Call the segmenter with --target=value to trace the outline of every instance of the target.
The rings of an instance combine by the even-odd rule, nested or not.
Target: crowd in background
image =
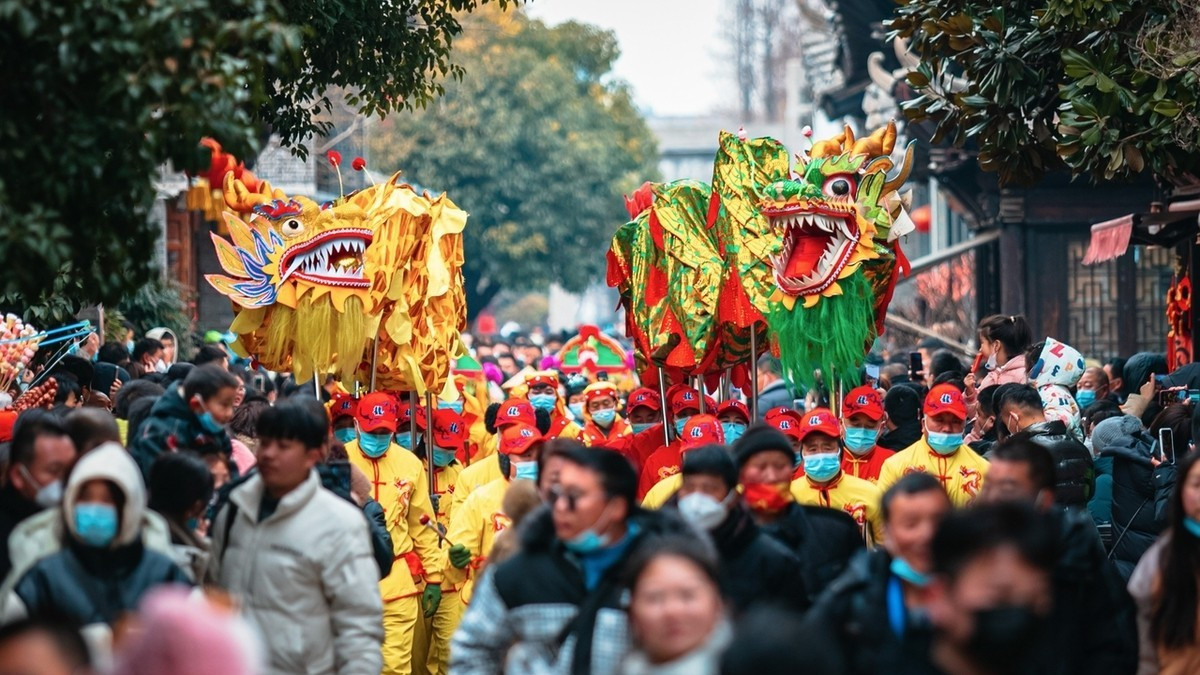
[[[1200,478],[1193,440],[1199,432],[1200,364],[1169,371],[1163,354],[1145,353],[1098,362],[1054,338],[1036,339],[1022,316],[992,316],[979,323],[977,353],[957,354],[932,337],[903,352],[870,356],[858,386],[794,390],[771,354],[762,355],[747,390],[702,391],[682,382],[661,391],[597,369],[565,368],[557,355],[568,335],[463,336],[481,371],[459,375],[431,408],[410,392],[367,392],[332,381],[306,382],[255,368],[212,334],[194,351],[164,328],[103,345],[93,334],[61,358],[46,349],[11,396],[19,405],[0,412],[3,467],[0,491],[0,665],[29,663],[26,672],[221,673],[777,673],[1094,673],[1199,673]]]

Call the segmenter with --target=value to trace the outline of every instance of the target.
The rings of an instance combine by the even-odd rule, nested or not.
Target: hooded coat
[[[136,610],[141,599],[150,589],[162,584],[192,585],[187,574],[162,553],[145,548],[141,540],[141,530],[145,511],[146,495],[138,468],[123,448],[114,443],[107,443],[80,458],[65,488],[62,511],[66,527],[66,539],[63,549],[37,562],[16,584],[10,611],[22,611],[32,614],[49,610],[65,614],[82,625],[111,624],[125,612]],[[107,548],[96,548],[83,544],[78,537],[73,516],[83,485],[93,480],[110,481],[123,496],[117,535]]]
[[[1129,416],[1106,419],[1098,424],[1093,432],[1093,442],[1102,457],[1112,457],[1112,514],[1114,545],[1111,556],[1123,578],[1128,580],[1136,564],[1165,527],[1165,514],[1159,512],[1155,504],[1156,486],[1155,471],[1150,459],[1154,450],[1154,441],[1141,427],[1137,419]]]
[[[1080,409],[1070,390],[1077,384],[1085,369],[1084,359],[1079,351],[1070,346],[1051,338],[1047,338],[1039,358],[1029,372],[1030,380],[1037,390],[1042,399],[1044,412],[1047,420],[1063,422],[1072,436],[1082,441],[1083,436],[1080,426]]]

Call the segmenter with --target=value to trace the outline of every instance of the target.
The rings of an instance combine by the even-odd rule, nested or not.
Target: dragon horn
[[[241,213],[250,212],[255,205],[269,202],[271,198],[262,194],[249,191],[241,181],[234,178],[233,171],[225,174],[223,185],[223,196],[227,205],[231,210]]]
[[[896,173],[892,176],[888,176],[884,186],[882,194],[886,194],[896,190],[903,185],[911,172],[914,160],[914,155],[915,141],[911,141],[906,148],[904,157]]]

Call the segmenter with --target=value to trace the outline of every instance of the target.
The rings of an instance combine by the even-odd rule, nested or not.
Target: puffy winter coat
[[[795,399],[784,381],[780,379],[768,385],[758,395],[757,403],[758,417],[757,421],[763,421],[763,417],[767,411],[780,406],[793,408]]]
[[[755,524],[747,507],[739,501],[722,524],[710,533],[717,548],[720,561],[720,582],[731,602],[735,614],[743,612],[755,605],[778,604],[786,608],[802,610],[808,606],[808,594],[805,588],[801,561],[779,541],[767,535]]]
[[[804,585],[810,603],[836,578],[844,571],[853,555],[864,548],[865,544],[857,524],[847,513],[838,510],[815,506],[808,506],[792,503],[779,519],[769,524],[760,525],[762,531],[780,541],[801,560]]]
[[[202,454],[215,452],[224,453],[226,457],[232,457],[233,450],[229,436],[223,430],[214,434],[203,429],[196,415],[183,398],[181,384],[169,390],[154,405],[149,416],[138,429],[137,436],[129,444],[130,451],[139,464],[144,478],[148,480],[150,468],[160,453],[182,450],[191,450]]]
[[[582,559],[567,550],[555,534],[550,511],[544,507],[530,515],[519,531],[523,545],[519,554],[487,568],[475,584],[472,600],[452,641],[450,671],[459,675],[510,672],[615,674],[632,641],[622,597],[625,593],[622,574],[625,563],[643,544],[652,546],[656,535],[673,534],[697,537],[697,533],[668,512],[637,511],[630,520],[628,540],[618,559],[609,566],[592,590],[587,589]]]
[[[1046,448],[1053,458],[1055,465],[1055,501],[1061,505],[1073,507],[1086,507],[1094,492],[1095,474],[1092,456],[1087,447],[1068,431],[1067,427],[1062,421],[1053,420],[1032,425],[1024,430],[1032,441]]]
[[[1123,578],[1127,580],[1141,557],[1163,530],[1166,521],[1157,512],[1155,502],[1156,487],[1153,468],[1150,460],[1153,450],[1153,442],[1148,434],[1140,433],[1120,443],[1111,444],[1104,449],[1101,456],[1112,458],[1112,510],[1114,546],[1112,555]]]
[[[190,578],[166,555],[142,546],[141,535],[146,496],[138,468],[123,448],[113,442],[101,446],[81,458],[74,468],[65,489],[61,514],[73,514],[82,486],[93,479],[110,481],[122,494],[124,502],[117,536],[109,547],[102,549],[84,546],[76,537],[74,517],[64,517],[63,548],[36,562],[17,582],[5,612],[30,613],[50,611],[62,613],[83,625],[110,624],[125,612],[135,610],[143,595],[153,587],[166,583],[190,585]]]
[[[221,510],[211,528],[213,539],[207,578],[236,596],[247,620],[258,629],[268,655],[267,673],[363,675],[378,675],[382,667],[381,644],[384,636],[377,567],[373,560],[367,524],[361,511],[323,487],[315,469],[301,485],[282,497],[274,511],[260,522],[258,515],[265,490],[261,476],[256,475],[231,492],[229,506]]]

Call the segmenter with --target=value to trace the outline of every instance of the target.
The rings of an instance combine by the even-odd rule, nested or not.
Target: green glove
[[[456,544],[447,551],[448,559],[453,566],[459,569],[464,569],[470,564],[472,557],[471,553],[464,545]]]
[[[424,616],[427,618],[434,616],[440,604],[442,596],[441,588],[439,584],[427,584],[422,597],[422,606],[424,609]]]

